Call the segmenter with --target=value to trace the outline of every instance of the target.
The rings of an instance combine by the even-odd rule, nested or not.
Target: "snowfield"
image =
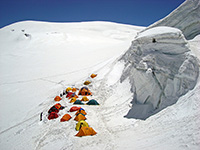
[[[199,77],[194,88],[179,98],[175,104],[167,107],[144,120],[125,117],[133,105],[132,100],[133,100],[132,85],[127,77],[122,83],[120,79],[123,73],[125,62],[118,61],[130,47],[138,32],[146,28],[136,26],[107,22],[56,23],[26,21],[13,24],[0,30],[0,95],[1,99],[0,104],[0,147],[4,150],[28,150],[47,150],[51,149],[62,150],[94,149],[99,150],[118,150],[125,149],[130,150],[134,149],[139,150],[192,150],[198,150],[200,146],[200,113],[199,109],[200,105],[199,99],[200,95],[200,79]],[[86,80],[93,82],[88,87],[94,95],[87,97],[90,99],[95,99],[101,104],[98,106],[92,106],[86,105],[80,106],[87,111],[86,119],[89,125],[98,133],[94,136],[76,137],[76,133],[75,126],[77,122],[73,120],[75,116],[75,112],[68,112],[72,105],[64,95],[60,103],[67,108],[59,112],[59,118],[52,120],[47,120],[48,109],[55,104],[54,97],[58,95],[68,87],[74,87],[81,88]],[[200,49],[198,45],[200,41],[200,35],[187,42],[192,54],[200,60]],[[69,121],[60,123],[60,119],[65,113],[69,113],[73,118]],[[89,78],[92,73],[98,73],[97,77],[93,79]],[[43,112],[43,120],[39,121],[41,112]]]

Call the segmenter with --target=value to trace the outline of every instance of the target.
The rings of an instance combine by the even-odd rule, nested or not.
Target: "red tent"
[[[55,112],[51,112],[48,117],[49,120],[58,118],[59,117],[57,113]]]
[[[68,92],[66,98],[70,97],[70,96],[75,93],[71,92]]]
[[[69,111],[71,112],[76,111],[82,108],[80,107],[75,106],[71,107]]]

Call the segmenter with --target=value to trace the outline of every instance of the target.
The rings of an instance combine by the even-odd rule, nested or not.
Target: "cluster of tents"
[[[62,100],[61,96],[62,97],[66,95],[66,97],[69,101],[69,103],[73,103],[73,105],[99,105],[99,104],[96,100],[92,99],[90,100],[89,101],[88,96],[92,96],[92,94],[88,87],[85,86],[80,89],[80,90],[77,88],[73,88],[69,87],[60,94],[60,96],[57,96],[53,99],[57,102],[61,101]],[[81,137],[82,136],[93,135],[97,134],[95,130],[91,127],[88,124],[85,120],[87,119],[86,116],[87,114],[85,110],[81,107],[76,106],[72,106],[69,110],[69,112],[76,112],[74,120],[78,122],[76,125],[75,129],[78,131],[80,131],[74,136],[77,136]],[[48,112],[48,118],[49,120],[58,118],[59,116],[58,114],[60,110],[64,110],[62,109],[66,108],[59,103],[56,103],[56,104],[51,107]],[[64,114],[60,120],[60,122],[63,122],[68,121],[72,118],[70,114],[68,113],[66,114]],[[93,78],[97,76],[96,74],[93,74],[89,77]],[[77,90],[79,90],[77,95]],[[80,97],[81,99],[79,100],[78,98]],[[84,81],[84,85],[86,85],[85,83]],[[91,83],[90,81],[89,85]]]

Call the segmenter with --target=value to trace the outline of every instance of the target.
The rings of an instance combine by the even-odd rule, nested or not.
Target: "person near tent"
[[[80,130],[83,125],[82,121],[80,124]]]
[[[76,124],[76,128],[74,128],[78,131],[83,127],[89,127],[88,123],[86,121],[82,120],[81,120]]]

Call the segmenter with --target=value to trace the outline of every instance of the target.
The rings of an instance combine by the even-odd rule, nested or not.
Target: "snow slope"
[[[200,34],[200,0],[185,0],[182,4],[168,15],[162,19],[147,27],[147,29],[159,26],[165,26],[174,27],[180,29],[183,33],[186,39],[190,40],[194,38],[196,35]]]
[[[0,92],[1,99],[0,104],[0,145],[1,149],[10,149],[25,150],[30,149],[39,150],[56,149],[60,150],[93,149],[105,150],[114,149],[138,149],[145,150],[154,149],[158,150],[162,148],[167,150],[184,149],[199,149],[200,134],[199,121],[200,112],[198,111],[199,105],[200,82],[198,82],[194,89],[181,97],[177,103],[152,116],[145,120],[132,119],[128,119],[124,117],[131,107],[133,93],[131,93],[131,86],[128,79],[121,83],[120,80],[123,70],[123,64],[119,63],[118,60],[130,46],[132,41],[138,32],[145,28],[141,27],[105,22],[61,23],[51,23],[26,21],[28,22],[20,22],[6,27],[0,30]],[[64,96],[61,104],[67,107],[59,112],[60,118],[49,121],[46,117],[48,109],[54,104],[54,97],[59,94],[68,86],[83,87],[83,82],[88,79],[93,82],[89,87],[93,93],[90,99],[94,98],[101,104],[98,106],[83,106],[87,113],[87,123],[96,130],[97,135],[78,138],[74,136],[76,134],[75,127],[76,122],[72,120],[62,123],[58,121],[69,109],[72,105]],[[199,37],[198,37],[188,43],[196,56],[200,58],[198,45]],[[89,78],[90,73],[98,73],[97,77],[93,79]],[[44,112],[43,121],[39,122],[39,116],[42,111]],[[69,114],[74,118],[74,113]]]

